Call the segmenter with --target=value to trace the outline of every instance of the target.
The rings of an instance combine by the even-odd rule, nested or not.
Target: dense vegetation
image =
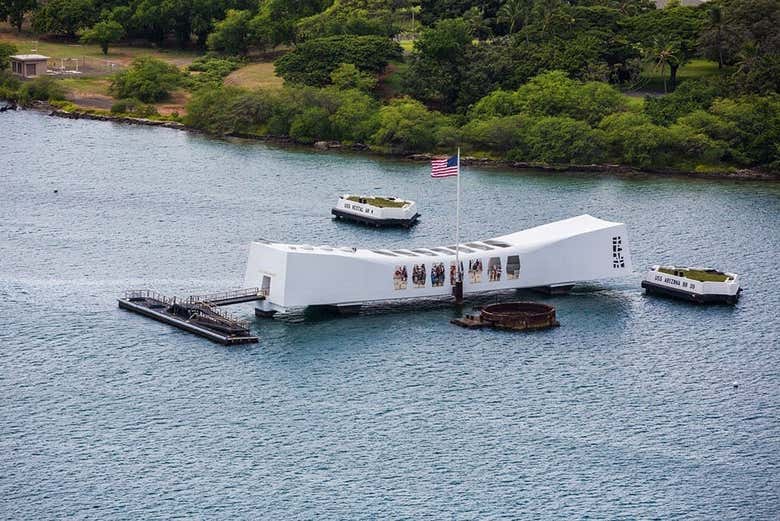
[[[460,145],[468,153],[545,163],[623,163],[645,168],[717,169],[761,165],[780,168],[780,0],[714,0],[697,7],[682,6],[674,0],[661,10],[648,0],[356,0],[126,0],[0,0],[0,16],[19,28],[27,15],[37,31],[99,43],[104,51],[121,38],[206,47],[212,52],[183,72],[156,60],[141,58],[115,77],[110,91],[123,101],[116,108],[139,114],[152,112],[147,104],[166,98],[172,89],[186,88],[193,92],[186,120],[190,125],[218,134],[242,133],[287,136],[304,143],[325,139],[368,144],[378,149],[401,152],[445,150]],[[245,90],[223,85],[223,79],[252,54],[280,46],[288,51],[275,61],[277,74],[286,81],[282,90]],[[694,58],[716,61],[721,73],[699,79],[681,79],[679,71]],[[400,35],[414,35],[414,45],[405,55],[396,41]],[[636,98],[625,92],[659,89],[662,94]]]

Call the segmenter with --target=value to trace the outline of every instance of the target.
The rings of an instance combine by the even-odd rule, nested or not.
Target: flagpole
[[[455,243],[456,255],[456,270],[460,277],[459,250],[459,228],[460,206],[460,178],[461,174],[460,161],[460,147],[458,147],[457,158],[458,169],[457,174],[457,179],[456,188],[457,192],[456,199],[456,239]]]
[[[463,275],[459,259],[460,245],[459,233],[460,219],[460,180],[461,176],[460,155],[460,147],[458,147],[457,156],[457,179],[456,188],[457,192],[456,197],[456,239],[455,243],[456,257],[456,271],[457,275],[455,297],[457,305],[458,304],[462,303],[463,293]]]

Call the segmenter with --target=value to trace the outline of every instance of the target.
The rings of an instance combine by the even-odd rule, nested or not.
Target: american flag
[[[431,162],[431,177],[437,178],[455,176],[459,175],[459,159],[457,155],[446,158],[433,158]]]

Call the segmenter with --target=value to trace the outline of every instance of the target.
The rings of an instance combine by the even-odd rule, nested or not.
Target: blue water
[[[282,150],[255,143],[220,141],[173,130],[58,119],[28,112],[0,114],[0,465],[0,519],[338,518],[459,519],[778,519],[780,515],[780,357],[779,348],[780,186],[771,183],[559,174],[468,169],[464,174],[463,238],[485,238],[583,213],[627,223],[636,271],[631,278],[583,285],[570,296],[541,299],[557,306],[561,328],[529,334],[462,330],[448,323],[456,312],[444,302],[371,309],[354,318],[311,317],[253,322],[260,344],[226,348],[117,309],[115,298],[128,288],[148,287],[179,296],[241,286],[248,242],[259,237],[315,244],[406,247],[453,243],[454,180],[430,180],[426,165],[353,155]],[[746,291],[736,307],[700,307],[644,296],[639,286],[642,267],[659,262],[711,265],[742,274]],[[419,200],[424,221],[411,231],[380,231],[331,221],[329,211],[339,193],[386,192]],[[253,320],[252,305],[231,308],[239,316]]]

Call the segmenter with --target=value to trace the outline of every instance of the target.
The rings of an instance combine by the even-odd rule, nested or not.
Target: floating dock
[[[556,318],[556,312],[554,307],[545,304],[530,302],[510,302],[490,305],[481,309],[479,315],[467,315],[463,318],[451,320],[453,324],[470,329],[488,327],[517,331],[540,329],[560,326]]]
[[[124,298],[118,299],[118,304],[121,308],[173,326],[224,345],[234,345],[258,342],[258,338],[250,333],[250,322],[238,319],[217,307],[246,302],[263,300],[266,294],[257,287],[208,295],[192,296],[184,298],[170,297],[151,290],[134,290],[125,292]]]

